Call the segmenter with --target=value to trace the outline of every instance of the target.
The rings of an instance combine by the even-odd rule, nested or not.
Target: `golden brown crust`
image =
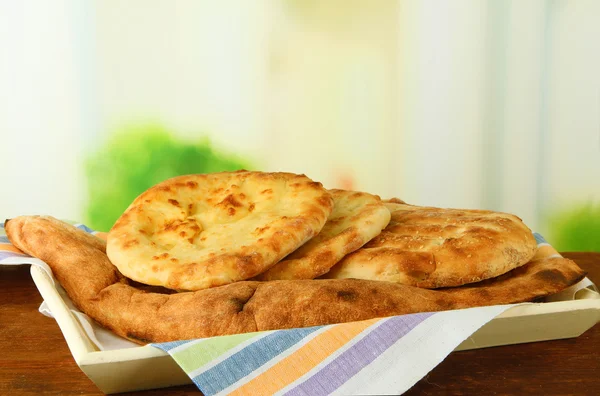
[[[390,281],[418,287],[431,288],[458,286],[498,276],[528,262],[536,252],[537,245],[532,233],[518,217],[510,214],[480,210],[445,209],[415,206],[388,201],[385,205],[390,209],[392,216],[390,223],[380,234],[359,250],[347,256],[322,277],[332,279],[353,278]]]
[[[68,224],[49,216],[22,216],[7,221],[4,229],[12,244],[31,256],[39,258],[47,263],[68,262],[69,266],[62,267],[57,271],[51,266],[55,277],[61,285],[73,295],[78,297],[74,301],[76,305],[81,301],[87,301],[96,297],[98,293],[108,285],[126,281],[105,254],[105,241]]]
[[[394,197],[395,198],[391,198],[384,200],[381,201],[385,203],[403,204],[407,204],[406,202],[398,198]]]
[[[151,188],[137,197],[108,233],[107,255],[125,276],[140,282],[180,290],[196,290],[218,286],[250,278],[266,270],[318,233],[332,210],[332,198],[322,185],[304,176],[287,173],[273,173],[239,171],[208,174],[180,176],[165,181]]]
[[[303,279],[314,279],[324,274],[346,255],[358,249],[378,234],[389,223],[390,213],[378,197],[367,193],[335,189],[329,190],[334,202],[333,210],[319,234],[289,255],[285,259],[253,279],[263,281]]]
[[[573,261],[561,258],[554,258],[534,261],[496,279],[460,288],[429,290],[388,282],[349,279],[339,280],[309,280],[258,282],[244,281],[211,289],[173,294],[152,293],[132,287],[111,264],[107,257],[85,233],[71,226],[46,217],[17,217],[6,224],[7,235],[15,246],[47,262],[75,304],[96,321],[120,335],[139,343],[162,342],[256,331],[321,325],[411,313],[530,301],[559,291],[579,281],[585,274]]]

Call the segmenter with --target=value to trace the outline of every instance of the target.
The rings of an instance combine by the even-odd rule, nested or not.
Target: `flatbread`
[[[266,270],[314,236],[321,230],[333,207],[332,197],[321,185],[305,176],[288,173],[271,173],[238,171],[207,174],[180,176],[164,181],[141,194],[118,220],[108,234],[107,253],[110,259],[124,275],[139,282],[180,290],[196,290],[218,286],[250,278]]]
[[[387,203],[403,204],[407,204],[406,202],[396,197],[392,198],[391,198],[384,200],[382,200],[382,202]],[[392,207],[393,209],[393,206]]]
[[[586,275],[572,260],[555,258],[533,261],[498,279],[471,286],[439,290],[422,289],[389,282],[347,279],[341,280],[304,280],[264,282],[246,281],[194,292],[163,294],[149,292],[135,288],[117,271],[101,248],[91,243],[83,231],[49,217],[25,216],[7,221],[5,225],[9,240],[21,250],[46,262],[77,307],[99,323],[119,335],[139,343],[163,342],[266,330],[314,326],[420,312],[428,312],[487,305],[515,303],[534,300],[559,291],[581,280]]]
[[[313,279],[326,273],[329,269],[346,255],[358,249],[381,232],[390,221],[390,213],[378,197],[367,193],[335,189],[329,191],[333,198],[334,204],[333,210],[319,234],[270,269],[254,278],[262,281],[304,279]]]
[[[390,223],[380,234],[361,249],[347,256],[322,277],[332,279],[354,278],[389,281],[425,288],[451,287],[476,282],[501,275],[528,262],[536,252],[537,244],[531,230],[516,216],[504,213],[480,210],[445,209],[415,206],[401,203],[385,202],[392,215]]]

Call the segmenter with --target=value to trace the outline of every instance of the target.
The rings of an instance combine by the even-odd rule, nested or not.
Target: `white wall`
[[[79,87],[80,71],[77,67],[72,19],[75,1],[50,1],[2,2],[0,6],[0,154],[2,170],[2,179],[0,195],[0,215],[6,218],[24,214],[50,214],[62,218],[76,219],[81,212],[84,190],[80,151],[82,135],[82,112]]]
[[[482,132],[485,98],[485,27],[486,3],[469,1],[451,2],[428,1],[403,1],[399,10],[400,46],[398,54],[400,58],[399,106],[400,126],[395,145],[399,149],[395,167],[398,171],[396,179],[397,195],[411,203],[447,207],[482,207]]]
[[[496,209],[517,213],[532,227],[541,230],[543,216],[572,202],[600,199],[600,2],[592,0],[564,1],[432,1],[402,0],[378,4],[359,1],[297,2],[262,0],[256,2],[156,1],[149,8],[142,0],[85,2],[63,0],[50,2],[33,1],[3,2],[0,9],[0,153],[3,169],[0,215],[8,217],[24,213],[46,213],[65,218],[81,218],[85,196],[82,158],[123,122],[158,121],[188,138],[206,130],[217,144],[250,156],[264,169],[304,172],[334,188],[353,178],[355,187],[386,196],[397,196],[415,204]]]
[[[598,201],[600,193],[600,43],[600,2],[591,0],[583,1],[418,1],[402,0],[399,12],[400,101],[399,108],[401,133],[396,136],[395,146],[402,150],[396,161],[398,194],[410,202],[440,206],[484,208],[517,213],[534,229],[545,232],[547,215],[575,202]]]
[[[490,197],[486,203],[492,209],[518,214],[529,226],[538,231],[541,225],[540,210],[541,163],[542,159],[544,127],[543,120],[546,81],[544,77],[546,68],[547,28],[547,1],[535,0],[525,2],[515,0],[504,3],[505,9],[504,31],[497,33],[505,35],[503,59],[496,59],[503,63],[502,75],[489,75],[490,79],[499,78],[502,84],[496,87],[500,92],[499,99],[488,103],[491,107],[489,114],[498,113],[494,119],[498,124],[493,132],[501,135],[498,146],[491,147],[488,151],[495,150],[499,156],[496,164],[498,168],[497,179],[491,181],[498,185],[494,192],[498,195],[495,199]]]
[[[555,2],[550,16],[552,26],[549,55],[547,119],[546,123],[548,131],[544,138],[544,169],[546,173],[543,204],[545,210],[550,211],[563,208],[570,202],[598,202],[600,198],[600,2],[593,0],[580,0],[576,1]]]
[[[397,4],[393,2],[380,2],[376,8],[370,2],[337,0],[328,2],[277,2],[279,11],[271,39],[271,64],[268,91],[269,102],[265,113],[269,123],[264,154],[269,169],[305,173],[330,188],[356,188],[389,197],[397,193],[393,181],[394,168],[390,159],[399,154],[392,142],[397,131],[397,60],[395,53],[397,39]]]
[[[198,134],[210,134],[216,144],[260,158],[264,144],[264,110],[267,62],[267,36],[270,26],[270,9],[266,0],[248,2],[231,0],[222,1],[168,0],[153,1],[151,8],[145,0],[124,1],[118,0],[95,1],[98,91],[100,118],[105,132],[121,126],[125,123],[157,121],[184,136],[198,139]]]

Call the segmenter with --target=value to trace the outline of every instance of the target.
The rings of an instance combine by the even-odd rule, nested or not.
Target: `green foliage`
[[[108,231],[117,219],[137,196],[150,187],[168,178],[179,175],[243,169],[248,169],[248,163],[235,156],[222,154],[213,148],[207,138],[195,143],[178,140],[162,127],[154,125],[129,127],[116,134],[87,161],[86,172],[88,188],[87,224],[94,229]]]
[[[550,241],[555,248],[559,251],[591,251],[600,252],[600,204],[595,205],[591,204],[582,205],[562,212],[552,217],[550,221],[550,229],[553,230]]]

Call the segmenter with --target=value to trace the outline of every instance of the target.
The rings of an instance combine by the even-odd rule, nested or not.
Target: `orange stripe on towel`
[[[6,251],[13,252],[21,254],[25,254],[25,253],[15,247],[11,244],[0,244],[0,251]]]
[[[382,319],[382,318],[337,325],[313,338],[293,353],[286,357],[264,372],[244,385],[233,391],[230,395],[272,394],[293,382],[308,372],[359,334]]]

